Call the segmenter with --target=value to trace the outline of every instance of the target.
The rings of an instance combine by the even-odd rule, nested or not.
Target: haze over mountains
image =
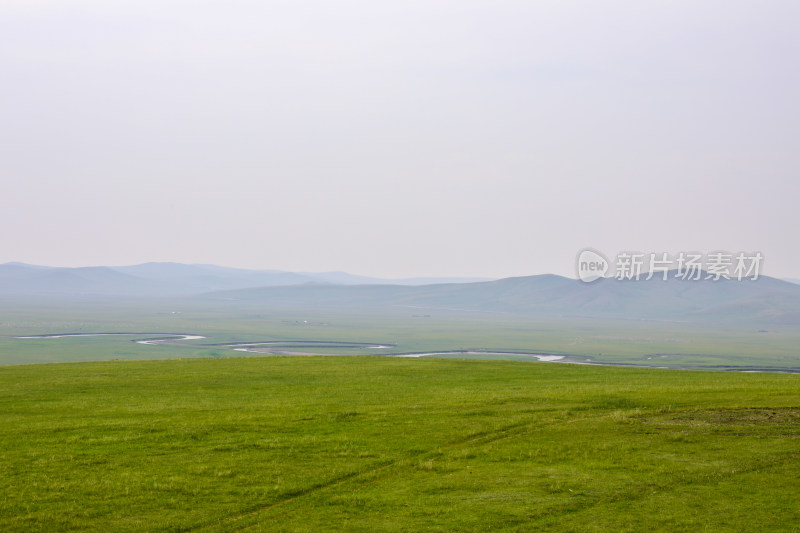
[[[39,296],[171,296],[197,294],[217,290],[310,284],[333,284],[340,285],[373,284],[420,285],[435,283],[464,283],[487,280],[484,278],[425,278],[383,279],[354,275],[342,272],[300,273],[275,270],[251,270],[217,266],[175,263],[158,263],[153,262],[133,266],[111,267],[104,266],[71,268],[30,265],[22,263],[10,263],[0,264],[0,295]]]
[[[800,286],[776,279],[762,276],[757,281],[709,280],[696,281],[676,279],[629,280],[603,279],[588,283],[555,275],[538,275],[464,284],[444,284],[410,287],[381,285],[272,287],[218,292],[201,296],[212,299],[257,302],[274,307],[349,308],[405,307],[418,313],[458,311],[505,313],[554,317],[583,317],[683,321],[747,322],[769,324],[800,324]]]
[[[0,297],[10,299],[133,298],[176,297],[232,305],[290,308],[373,311],[405,308],[414,313],[459,312],[484,312],[556,317],[595,317],[602,318],[771,324],[800,324],[800,285],[764,276],[755,281],[712,280],[693,281],[677,279],[672,275],[667,282],[657,278],[647,281],[605,279],[589,283],[554,275],[527,276],[488,281],[452,278],[385,280],[342,273],[299,273],[279,271],[257,271],[206,265],[190,265],[175,263],[152,263],[123,267],[58,268],[9,263],[0,265]]]

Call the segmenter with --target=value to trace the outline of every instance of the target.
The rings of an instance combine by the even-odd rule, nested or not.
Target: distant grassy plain
[[[314,349],[314,353],[376,354],[468,350],[558,354],[571,361],[698,369],[735,369],[800,370],[800,331],[793,326],[746,324],[704,324],[627,320],[603,320],[568,317],[544,318],[497,313],[478,313],[402,308],[358,312],[284,307],[276,308],[250,302],[205,302],[189,300],[151,300],[147,301],[26,304],[8,302],[0,304],[0,364],[14,364],[129,359],[215,357],[245,354],[223,346],[201,346],[223,343],[297,340],[369,342],[395,344],[391,349],[373,350]],[[184,333],[202,335],[208,338],[169,346],[140,345],[130,341],[148,337],[83,337],[64,339],[14,339],[18,336],[57,333],[95,333],[99,332]],[[526,356],[461,355],[456,357],[506,358],[534,360]]]

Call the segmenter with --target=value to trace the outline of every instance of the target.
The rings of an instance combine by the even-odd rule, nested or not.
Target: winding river
[[[289,349],[302,349],[319,348],[383,350],[398,346],[390,343],[374,343],[334,341],[285,340],[283,341],[267,341],[240,343],[212,343],[192,344],[193,346],[230,348],[235,351],[253,353],[265,355],[326,355],[317,353],[293,351]],[[151,345],[180,345],[181,341],[206,339],[204,336],[182,333],[164,333],[142,332],[125,333],[121,332],[103,332],[101,333],[62,333],[22,336],[14,337],[18,339],[58,339],[72,337],[125,336],[139,336],[146,335],[155,337],[132,341],[140,344]],[[442,355],[495,355],[528,356],[544,362],[553,362],[563,360],[566,356],[550,354],[494,351],[455,350],[451,351],[399,353],[383,353],[387,357],[415,358]]]
[[[396,348],[397,344],[385,343],[373,343],[338,341],[280,340],[240,343],[194,343],[189,346],[229,348],[234,351],[265,355],[330,355],[299,350],[317,349],[382,350]],[[551,362],[584,365],[607,366],[616,366],[666,369],[670,367],[616,363],[604,363],[585,360],[578,360],[574,358],[586,359],[581,355],[572,355],[520,352],[511,352],[480,350],[453,350],[449,351],[398,353],[382,353],[386,357],[411,358],[461,355],[485,355],[521,357],[531,357],[541,362]],[[200,340],[207,338],[199,335],[180,333],[125,332],[100,332],[96,333],[60,333],[20,336],[12,337],[18,339],[59,339],[72,337],[123,336],[153,336],[149,338],[131,341],[146,345],[163,345],[186,346],[182,341]],[[742,372],[800,373],[799,370],[772,368],[727,368],[711,368],[706,370],[722,370]]]

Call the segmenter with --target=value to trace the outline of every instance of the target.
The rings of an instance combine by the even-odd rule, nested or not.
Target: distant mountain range
[[[133,266],[111,267],[104,266],[71,268],[30,265],[22,263],[0,263],[0,296],[169,296],[188,295],[220,290],[300,285],[306,284],[339,285],[385,284],[394,285],[422,285],[434,283],[464,283],[487,280],[484,278],[425,278],[383,279],[354,275],[343,272],[301,273],[273,270],[252,270],[206,265],[171,263],[147,263]]]
[[[353,275],[341,272],[309,273],[246,270],[208,265],[191,265],[175,263],[148,263],[137,266],[64,268],[8,263],[0,265],[0,298],[9,299],[77,298],[184,297],[212,302],[240,302],[263,307],[327,309],[370,311],[407,308],[411,313],[484,312],[553,317],[596,317],[633,320],[710,321],[800,325],[800,285],[764,276],[755,281],[713,280],[692,281],[678,279],[672,274],[666,282],[657,277],[647,281],[604,279],[589,283],[555,275],[542,275],[489,280],[454,278],[422,278],[387,280]]]
[[[762,276],[757,281],[747,280],[683,280],[671,274],[666,282],[655,276],[652,280],[627,280],[603,279],[588,283],[555,275],[529,276],[463,284],[444,284],[413,287],[380,285],[362,286],[319,286],[275,287],[216,292],[202,296],[206,298],[260,302],[265,305],[285,307],[289,306],[346,308],[407,307],[418,312],[455,311],[492,312],[554,317],[586,317],[643,320],[748,322],[778,324],[800,324],[800,286],[778,279]]]

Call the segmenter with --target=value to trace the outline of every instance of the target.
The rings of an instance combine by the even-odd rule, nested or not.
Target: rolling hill
[[[214,302],[246,302],[258,306],[294,308],[321,308],[362,311],[416,309],[420,312],[483,312],[558,317],[585,317],[642,320],[742,322],[746,321],[769,324],[800,324],[800,285],[764,276],[755,281],[712,280],[688,281],[669,276],[667,282],[657,278],[647,281],[604,279],[589,283],[551,274],[462,283],[457,279],[382,280],[343,273],[300,273],[280,271],[258,271],[206,265],[191,265],[176,263],[148,263],[136,266],[63,268],[7,263],[0,266],[0,297],[15,300],[58,298],[189,298]],[[416,284],[424,281],[441,281],[433,284]]]
[[[692,281],[669,278],[666,282],[656,278],[647,281],[603,279],[589,284],[556,275],[539,275],[465,284],[439,284],[414,287],[383,285],[270,287],[210,293],[201,297],[209,299],[256,302],[270,307],[323,307],[343,309],[376,308],[403,308],[436,311],[459,311],[505,313],[545,316],[688,321],[752,321],[760,323],[800,324],[800,286],[769,277],[762,277],[757,281],[712,280]]]
[[[391,280],[359,276],[343,272],[301,273],[276,270],[252,270],[206,265],[172,263],[166,262],[117,267],[91,267],[69,268],[10,263],[0,265],[0,297],[67,297],[71,296],[94,297],[148,297],[190,295],[212,291],[258,287],[277,287],[310,284],[339,285],[378,284],[417,285],[428,283],[464,282],[481,281],[481,278],[412,278]]]

